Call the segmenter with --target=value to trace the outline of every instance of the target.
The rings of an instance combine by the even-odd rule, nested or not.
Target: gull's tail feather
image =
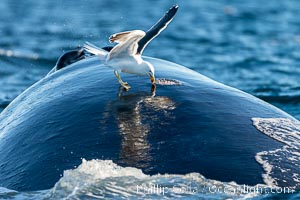
[[[96,55],[101,57],[105,57],[108,53],[108,52],[88,42],[86,42],[83,47],[85,51],[91,54]]]

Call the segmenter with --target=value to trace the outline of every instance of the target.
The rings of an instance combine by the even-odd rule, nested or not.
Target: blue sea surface
[[[300,25],[299,17],[300,9],[300,0],[248,0],[221,0],[217,1],[203,0],[171,0],[167,1],[153,0],[146,1],[130,0],[125,1],[109,0],[94,1],[96,0],[49,0],[33,1],[1,0],[0,7],[0,110],[1,112],[15,97],[46,74],[55,64],[58,57],[65,51],[81,46],[88,41],[100,46],[111,45],[108,40],[110,35],[118,32],[136,29],[147,30],[160,18],[165,11],[175,3],[179,4],[179,11],[170,25],[155,39],[146,48],[144,55],[155,57],[181,64],[215,80],[247,92],[276,106],[287,112],[296,118],[300,119]],[[103,161],[89,161],[81,165],[82,171],[68,172],[65,179],[59,181],[55,187],[48,191],[36,191],[25,193],[20,193],[6,189],[0,189],[0,198],[32,199],[49,198],[61,198],[60,194],[70,194],[70,199],[83,198],[97,198],[86,194],[111,197],[132,198],[141,198],[145,196],[139,194],[123,191],[118,186],[122,186],[121,182],[113,179],[108,185],[117,182],[111,189],[91,178],[88,174],[96,171],[84,167],[114,166],[106,170],[114,174],[120,167]],[[172,181],[186,189],[189,184],[191,175],[186,175],[179,177],[149,177],[134,169],[133,176],[138,178],[125,186],[131,188],[138,184],[150,184],[155,183],[168,186]],[[266,194],[260,195],[253,194],[249,196],[232,194],[219,194],[213,195],[206,190],[200,190],[205,191],[196,194],[172,195],[167,198],[205,198],[218,199],[231,198],[235,199],[244,198],[269,199],[281,197]],[[194,183],[198,189],[210,184],[228,185],[220,182],[212,183],[211,180],[201,179],[199,174],[193,175],[198,178]],[[79,178],[89,180],[92,187],[86,187],[85,183],[74,184]],[[294,199],[300,198],[296,193],[284,197]],[[78,193],[69,190],[78,186]],[[161,197],[156,195],[147,197],[152,199]],[[128,180],[123,176],[123,182]]]

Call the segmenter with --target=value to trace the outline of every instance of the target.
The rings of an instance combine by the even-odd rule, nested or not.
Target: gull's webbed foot
[[[128,83],[122,83],[121,85],[125,90],[129,90],[131,88]]]

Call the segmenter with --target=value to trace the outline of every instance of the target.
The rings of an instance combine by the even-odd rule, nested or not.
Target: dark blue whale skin
[[[130,166],[140,168],[147,174],[165,173],[174,174],[183,174],[193,172],[199,172],[207,178],[223,181],[234,181],[238,183],[252,185],[263,182],[261,176],[264,172],[262,168],[255,160],[256,153],[267,150],[279,148],[283,145],[261,133],[252,125],[251,117],[275,117],[294,118],[275,107],[249,94],[214,81],[196,72],[174,63],[148,57],[144,58],[153,64],[156,70],[156,79],[165,78],[181,81],[183,85],[157,85],[156,95],[152,98],[150,81],[148,77],[140,77],[132,75],[123,75],[123,80],[128,82],[132,87],[128,92],[120,92],[118,83],[111,69],[101,65],[97,58],[91,57],[75,63],[44,78],[29,88],[16,98],[0,115],[0,186],[21,191],[46,189],[52,187],[59,180],[64,170],[73,168],[81,164],[81,158],[89,159],[109,159],[122,166]]]

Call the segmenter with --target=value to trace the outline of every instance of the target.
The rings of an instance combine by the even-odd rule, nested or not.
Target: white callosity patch
[[[256,156],[256,161],[262,165],[266,172],[263,176],[263,178],[266,184],[272,186],[286,186],[295,188],[299,190],[300,184],[300,155],[299,151],[300,147],[300,121],[284,118],[252,118],[253,124],[259,131],[274,139],[283,143],[283,148],[260,152]]]

